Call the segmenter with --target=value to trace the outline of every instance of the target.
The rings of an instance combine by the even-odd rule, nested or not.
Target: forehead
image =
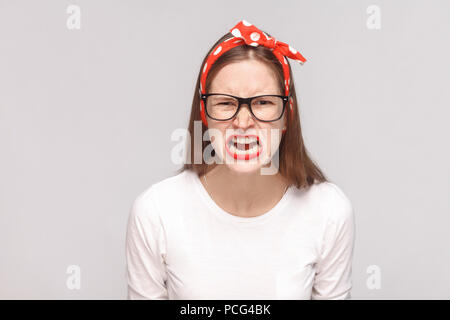
[[[210,92],[225,93],[233,95],[245,97],[263,94],[279,94],[280,88],[275,72],[268,66],[264,63],[256,60],[244,60],[246,61],[237,62],[229,64],[220,69],[211,82]]]

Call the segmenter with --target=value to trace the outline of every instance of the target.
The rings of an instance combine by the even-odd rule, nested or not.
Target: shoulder
[[[134,199],[130,213],[131,217],[142,221],[160,219],[159,215],[160,207],[165,204],[174,202],[174,200],[179,199],[180,194],[184,193],[184,189],[188,188],[190,175],[194,173],[187,170],[178,174],[166,178],[152,184],[144,190]]]
[[[191,187],[192,177],[195,173],[190,170],[184,170],[184,171],[175,175],[166,178],[153,184],[150,188],[153,188],[154,195],[160,199],[173,198],[179,195],[180,192],[183,192]]]
[[[354,218],[354,213],[353,206],[351,201],[341,188],[332,182],[327,181],[312,185],[304,192],[307,197],[319,207],[323,210],[319,210],[326,216],[324,218],[341,224]]]

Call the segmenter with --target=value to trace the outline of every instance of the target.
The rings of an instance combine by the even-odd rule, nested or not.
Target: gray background
[[[176,142],[171,141],[171,133],[178,128],[186,128],[196,79],[202,59],[212,44],[240,20],[245,19],[299,50],[309,61],[303,66],[291,61],[300,104],[305,142],[312,156],[323,170],[350,197],[355,209],[357,229],[353,268],[354,287],[351,295],[356,299],[450,299],[450,263],[449,236],[450,191],[449,112],[450,48],[448,41],[450,5],[447,1],[139,1],[0,1],[0,299],[124,299],[126,295],[125,270],[125,239],[126,223],[132,201],[150,185],[172,175],[179,166],[170,162],[170,152]],[[74,3],[81,7],[81,30],[68,30],[66,7]],[[381,30],[369,30],[366,25],[368,5],[377,4],[381,10]],[[81,267],[81,290],[68,290],[66,268],[73,264]],[[369,289],[367,267],[377,265],[381,271],[381,289]]]

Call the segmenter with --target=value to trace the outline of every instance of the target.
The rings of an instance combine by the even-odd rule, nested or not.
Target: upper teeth
[[[255,137],[238,137],[234,136],[233,138],[233,142],[235,143],[242,144],[246,144],[255,143],[257,142],[257,138]]]

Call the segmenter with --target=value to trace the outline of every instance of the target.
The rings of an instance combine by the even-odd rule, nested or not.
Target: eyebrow
[[[254,90],[252,95],[248,96],[250,97],[262,95],[272,95],[274,94],[279,95],[278,90],[274,90],[277,92],[276,93],[270,92],[272,93],[262,93],[260,92],[264,90],[259,89],[255,90]],[[228,93],[233,91],[234,90],[229,90],[229,88],[225,88],[227,89],[221,92],[219,91],[214,91],[214,92],[226,94],[233,95],[233,96],[237,96],[237,95],[233,93]],[[258,92],[260,93],[257,93]]]

